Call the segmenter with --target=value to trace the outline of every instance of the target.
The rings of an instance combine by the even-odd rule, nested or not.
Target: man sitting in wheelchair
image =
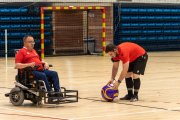
[[[24,37],[23,40],[24,45],[22,49],[21,49],[16,53],[15,60],[15,68],[18,69],[22,69],[28,67],[32,67],[32,68],[36,67],[36,69],[32,69],[32,73],[37,80],[43,80],[46,86],[47,92],[48,92],[48,96],[50,96],[63,97],[63,93],[62,95],[60,87],[59,79],[58,75],[56,71],[49,70],[49,66],[47,62],[41,61],[39,56],[34,48],[34,43],[35,45],[34,38],[30,35],[28,35]],[[52,85],[53,83],[54,90],[56,94],[51,94],[51,87],[49,79],[51,79]]]

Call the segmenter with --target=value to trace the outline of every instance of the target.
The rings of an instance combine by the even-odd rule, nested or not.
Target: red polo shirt
[[[112,58],[115,62],[116,61],[121,60],[123,63],[124,64],[129,61],[130,63],[134,61],[139,57],[145,54],[146,52],[142,47],[134,43],[129,42],[125,42],[117,46],[118,51],[118,55],[116,57]]]
[[[43,68],[42,61],[41,61],[39,56],[35,50],[34,49],[31,51],[30,51],[26,48],[24,47],[18,51],[15,57],[15,63],[28,63],[35,62],[35,64],[39,66],[38,69],[38,70],[42,70]]]

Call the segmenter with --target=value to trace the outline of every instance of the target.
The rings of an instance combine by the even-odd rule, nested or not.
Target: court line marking
[[[40,118],[45,119],[50,119],[63,120],[67,120],[69,119],[64,119],[51,117],[39,116],[28,115],[16,114],[2,113],[0,111],[0,114],[5,115],[7,115],[14,116],[12,115],[20,117],[20,116],[23,117],[21,116],[26,117]]]
[[[148,110],[150,111],[137,112],[127,113],[121,114],[123,113],[113,114],[106,115],[98,116],[93,116],[85,117],[73,118],[69,120],[77,120],[86,119],[99,118],[106,117],[117,116],[121,116],[134,115],[139,114],[150,113],[155,112],[153,113],[159,112],[163,112],[161,111],[167,112],[164,110]]]
[[[96,101],[105,102],[107,101],[103,101],[103,99],[99,97],[79,97],[79,99],[89,100],[95,102]],[[140,100],[140,101],[145,102],[153,102],[151,103],[156,102],[157,102],[169,104],[180,104],[180,103],[173,102],[167,101],[144,101]],[[143,107],[148,107],[146,106],[141,106],[143,105],[139,106],[141,105],[135,105],[130,103],[122,102],[124,101],[121,101],[117,102],[113,102],[119,104],[131,105]],[[164,108],[158,108],[161,109],[166,109]],[[118,99],[119,99],[119,98],[118,97]],[[151,108],[151,107],[150,106],[150,108]]]
[[[16,114],[12,113],[13,114],[9,113],[4,113],[0,112],[0,114],[7,115],[11,115],[24,116],[38,118],[46,118],[50,119],[63,120],[70,120],[66,118],[62,118],[50,116],[42,114],[30,112],[25,112],[27,111],[13,109],[2,107],[0,107],[2,109],[10,110],[13,111],[23,113],[24,113],[27,115],[19,114],[14,113]]]
[[[168,112],[166,111],[175,112],[180,112],[180,110],[176,108],[180,108],[179,107],[169,108],[165,108],[155,107],[151,107],[147,106],[137,105],[125,103],[116,103],[118,104],[131,105],[141,107],[146,107],[154,110],[139,112],[128,113],[122,114],[114,114],[99,116],[93,116],[85,117],[73,118],[69,120],[74,120],[85,119],[98,118],[112,116],[122,116],[125,115],[123,116],[128,115],[141,114],[153,112]],[[90,98],[86,99],[88,98],[79,98],[81,99],[85,99],[90,100],[99,101],[101,100],[95,100],[92,98],[88,99]]]
[[[29,114],[31,115],[14,114],[6,113],[1,113],[0,111],[0,114],[9,115],[25,116],[30,117],[45,118],[53,119],[62,120],[68,120],[68,119],[64,118],[61,118],[49,116],[41,114],[31,112],[27,112],[22,110],[18,110],[2,107],[0,107],[0,108],[13,111],[18,112]],[[166,112],[168,110],[164,110],[160,109],[162,110],[152,110],[140,112],[125,113],[121,114],[123,113],[105,115],[99,116],[93,116],[85,117],[73,118],[69,119],[69,120],[75,120],[86,119],[99,118],[103,117],[118,116],[124,116],[138,114],[150,113],[155,112],[164,112],[162,111]],[[171,110],[175,108],[173,108],[168,109]],[[175,107],[176,109],[178,108],[176,107]]]

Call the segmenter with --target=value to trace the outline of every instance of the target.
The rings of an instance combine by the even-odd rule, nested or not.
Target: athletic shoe
[[[123,96],[125,97],[120,98],[120,100],[129,100],[133,97],[131,96],[127,94],[128,95]]]
[[[138,101],[138,96],[133,96],[130,100],[130,102],[134,102]]]

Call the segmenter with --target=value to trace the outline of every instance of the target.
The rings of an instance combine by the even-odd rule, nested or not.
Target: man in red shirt
[[[22,69],[29,66],[33,68],[34,66],[38,66],[37,70],[33,70],[32,72],[37,79],[39,80],[43,80],[45,82],[47,90],[49,93],[51,90],[51,88],[49,84],[48,78],[51,78],[53,82],[54,91],[59,93],[58,95],[62,96],[62,94],[60,94],[61,90],[60,92],[59,78],[58,75],[56,71],[49,70],[49,66],[47,62],[41,61],[39,56],[35,50],[34,49],[34,43],[35,45],[34,38],[32,36],[28,35],[23,38],[24,47],[18,51],[15,57],[15,68],[18,69]]]
[[[108,82],[111,83],[114,81],[118,71],[119,63],[120,59],[122,62],[122,70],[120,75],[117,81],[114,82],[114,88],[118,89],[118,87],[123,79],[125,78],[126,84],[127,89],[128,93],[125,97],[119,99],[124,100],[130,100],[131,102],[138,101],[138,92],[140,88],[140,75],[144,75],[144,73],[146,65],[148,58],[148,56],[145,50],[140,46],[134,43],[129,42],[125,42],[117,46],[110,44],[106,46],[106,53],[108,53],[111,57],[112,62],[113,60],[113,64],[111,80]],[[134,94],[133,91],[133,87],[134,89]]]

